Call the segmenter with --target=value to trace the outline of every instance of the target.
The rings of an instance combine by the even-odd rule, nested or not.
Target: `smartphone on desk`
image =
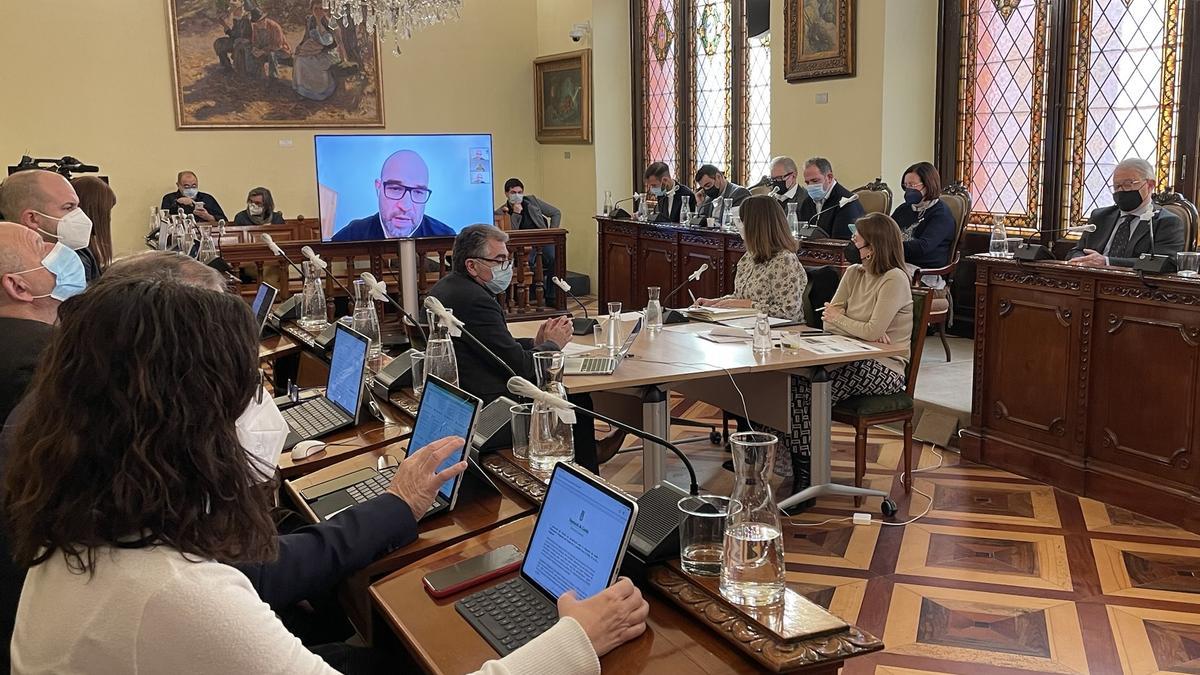
[[[427,592],[434,598],[443,598],[519,569],[523,559],[523,553],[515,546],[510,544],[449,566],[429,573],[422,579]]]

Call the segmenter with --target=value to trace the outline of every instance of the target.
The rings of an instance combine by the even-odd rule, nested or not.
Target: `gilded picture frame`
[[[791,82],[855,76],[856,47],[856,0],[785,0],[784,11],[785,60],[784,75],[786,81]]]
[[[593,131],[591,49],[585,49],[540,57],[534,60],[534,77],[536,128],[536,141],[546,144],[561,144],[568,143],[591,144]]]

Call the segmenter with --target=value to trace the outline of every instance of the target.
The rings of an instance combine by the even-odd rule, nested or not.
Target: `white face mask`
[[[261,216],[264,211],[264,206],[252,203],[247,203],[247,211],[249,215],[254,216]]]
[[[252,397],[246,409],[236,422],[236,431],[239,442],[246,451],[250,462],[261,482],[269,480],[274,476],[280,455],[285,444],[289,433],[288,425],[271,397],[260,387],[258,395]]]
[[[58,221],[57,234],[38,228],[39,233],[58,239],[61,243],[74,250],[86,248],[90,243],[93,224],[89,217],[80,208],[76,208],[60,218],[56,218],[40,212],[34,211],[38,215],[49,219]]]

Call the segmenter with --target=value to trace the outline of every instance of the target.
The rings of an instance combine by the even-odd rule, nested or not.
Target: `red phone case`
[[[439,599],[450,596],[493,579],[507,574],[520,568],[523,560],[518,559],[499,568],[488,572],[477,577],[465,580],[457,584],[441,590],[435,590],[429,583],[427,578],[423,578],[423,585],[430,596]]]

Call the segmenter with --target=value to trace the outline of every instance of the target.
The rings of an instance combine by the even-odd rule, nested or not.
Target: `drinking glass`
[[[510,407],[511,419],[512,445],[514,458],[522,460],[528,460],[529,438],[532,415],[532,404],[519,404]]]
[[[1176,256],[1179,276],[1183,277],[1194,278],[1200,275],[1200,252],[1178,252]]]
[[[414,351],[410,354],[413,385],[412,384],[414,398],[419,401],[423,393],[426,369],[425,368],[425,353],[420,351]]]
[[[729,497],[712,495],[687,496],[678,502],[678,507],[683,514],[680,527],[681,566],[684,571],[692,575],[717,577],[721,573],[726,520],[732,504]]]
[[[606,338],[604,331],[604,325],[598,321],[593,327],[593,333],[594,345],[597,347],[604,347],[607,345]]]
[[[607,347],[614,352],[620,347],[620,316],[623,305],[619,302],[608,302],[608,314],[607,325],[605,329],[607,341]]]

